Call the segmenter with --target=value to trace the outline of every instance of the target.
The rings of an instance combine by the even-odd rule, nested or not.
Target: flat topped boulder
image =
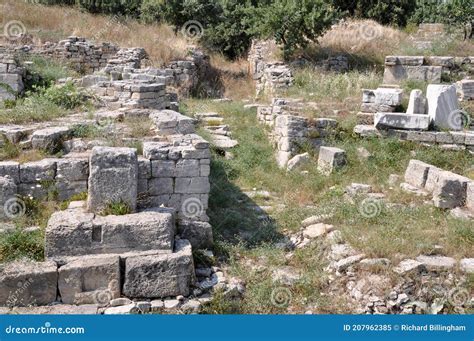
[[[132,211],[135,211],[137,203],[138,169],[138,162],[136,149],[128,148],[94,147],[90,159],[90,165],[89,186],[87,207],[92,212],[100,212],[112,203],[123,203],[129,206]]]
[[[46,262],[35,262],[19,261],[0,266],[0,306],[19,306],[42,305],[50,304],[56,301],[57,287],[57,282],[58,276],[56,263],[50,261]]]
[[[176,229],[173,215],[169,210],[161,209],[120,216],[95,216],[80,209],[73,209],[54,213],[47,224],[45,239],[45,249],[46,257],[59,260],[69,257],[98,254],[119,254],[128,252],[153,250],[168,254],[173,250],[174,237]]]
[[[71,130],[69,127],[51,127],[35,131],[32,135],[32,147],[36,149],[46,150],[50,152],[55,152],[59,151],[62,147],[62,142],[70,136]]]
[[[150,115],[150,119],[154,122],[157,128],[159,133],[163,135],[184,134],[191,134],[195,132],[195,120],[189,117],[183,115],[178,112],[171,110],[161,110]]]

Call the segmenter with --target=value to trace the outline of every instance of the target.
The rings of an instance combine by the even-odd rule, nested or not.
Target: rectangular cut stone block
[[[39,130],[35,131],[32,135],[32,147],[36,149],[45,150],[52,152],[56,152],[61,150],[63,141],[69,137],[71,131],[69,127],[52,127]]]
[[[144,142],[143,145],[143,153],[144,157],[149,159],[152,160],[164,160],[168,159],[168,156],[170,148],[170,144],[165,142]]]
[[[151,162],[149,159],[142,157],[138,157],[138,178],[141,179],[147,179],[151,178],[152,171],[151,166]]]
[[[3,161],[5,162],[0,162],[0,176],[5,177],[3,176],[8,176],[12,178],[14,182],[18,184],[20,180],[20,166],[18,162],[8,161]]]
[[[89,163],[87,159],[61,159],[57,161],[57,170],[56,179],[66,181],[79,181],[88,179],[89,171]]]
[[[433,192],[438,181],[439,176],[442,171],[443,173],[443,170],[439,168],[432,166],[430,166],[428,173],[428,174],[425,185],[425,189],[429,192]]]
[[[199,166],[200,164],[199,160],[189,159],[182,159],[184,160],[179,160],[176,164],[176,177],[195,177],[199,176],[200,170]]]
[[[418,65],[414,66],[410,65],[385,65],[384,76],[383,82],[386,84],[396,84],[400,83],[405,80],[414,80],[423,81],[431,83],[440,83],[441,81],[442,69],[444,68],[441,66],[432,66]]]
[[[88,209],[93,212],[100,212],[111,203],[123,202],[128,205],[131,210],[135,211],[137,202],[138,164],[136,149],[125,148],[93,147],[92,154],[90,160],[90,165],[88,205]]]
[[[22,164],[20,166],[20,182],[25,183],[32,183],[40,181],[49,181],[54,180],[56,173],[56,160],[52,159],[44,159],[44,160]]]
[[[426,100],[421,90],[416,89],[411,92],[408,106],[407,110],[407,114],[413,115],[414,114],[424,115],[426,111]]]
[[[160,250],[164,252],[171,252],[176,228],[173,215],[169,212],[159,211],[147,211],[129,215],[117,216],[96,217],[92,214],[87,214],[80,210],[68,210],[54,213],[47,224],[45,240],[45,253],[48,258],[79,256],[90,254],[110,254],[137,251]]]
[[[206,194],[210,192],[210,183],[208,177],[194,177],[192,178],[184,177],[182,178],[176,178],[175,187],[175,193],[188,194]]]
[[[176,240],[175,250],[172,254],[162,255],[144,256],[128,257],[125,261],[125,280],[123,288],[123,294],[132,298],[161,298],[180,295],[187,296],[190,291],[190,287],[194,282],[194,268],[191,245],[187,240]]]
[[[438,180],[434,188],[433,195],[434,206],[441,208],[448,209],[464,206],[466,204],[467,188],[468,183],[472,181],[470,179],[451,172],[444,171],[439,174]]]
[[[155,160],[151,161],[152,172],[152,176],[155,177],[174,177],[176,173],[176,165],[175,161],[171,160]]]
[[[87,192],[87,181],[83,180],[84,181],[56,181],[55,186],[56,190],[58,194],[58,198],[60,201],[64,201],[70,199],[72,196],[86,192]]]
[[[0,177],[0,220],[4,215],[4,206],[7,201],[13,198],[15,198],[18,190],[16,185],[12,178],[7,176],[8,177]],[[0,228],[2,224],[0,221]]]
[[[24,261],[5,264],[0,266],[0,306],[19,306],[42,305],[47,305],[56,301],[57,291],[57,282],[58,276],[56,263],[50,261],[46,262],[29,262]]]
[[[388,88],[379,88],[375,90],[375,104],[380,106],[381,105],[396,107],[396,106],[401,105],[403,96],[403,91],[402,89]]]
[[[430,118],[426,115],[421,115],[398,113],[376,113],[374,119],[375,127],[378,129],[385,129],[389,128],[411,130],[428,130],[430,123]]]
[[[405,182],[409,184],[418,188],[424,188],[427,180],[429,170],[432,166],[428,164],[418,160],[410,160],[410,161],[405,173]]]
[[[318,169],[322,174],[328,175],[333,172],[341,168],[347,164],[346,153],[344,150],[338,148],[330,147],[326,147],[322,146],[319,151],[318,165]]]
[[[150,195],[154,196],[166,194],[171,194],[174,192],[173,185],[173,178],[153,178],[148,181],[148,191]]]
[[[160,134],[166,135],[181,134],[185,135],[187,134],[191,134],[195,132],[195,120],[189,117],[183,115],[175,111],[169,110],[163,110],[156,113],[151,114],[150,118],[155,124]]]
[[[65,265],[59,268],[59,275],[58,286],[62,302],[68,304],[75,304],[79,305],[86,304],[92,304],[107,305],[112,299],[120,297],[121,289],[120,262],[119,256],[84,256]]]
[[[443,85],[429,84],[427,90],[427,96],[428,114],[435,126],[441,129],[460,130],[463,128],[462,123],[462,116],[463,114],[460,110],[456,92],[456,87],[453,85]]]

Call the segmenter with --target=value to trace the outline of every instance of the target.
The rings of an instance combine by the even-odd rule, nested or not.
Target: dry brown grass
[[[165,64],[174,59],[181,59],[186,55],[188,42],[182,36],[174,34],[173,30],[170,26],[161,24],[151,25],[145,25],[133,20],[122,21],[120,18],[84,13],[75,8],[37,5],[15,0],[0,0],[0,21],[5,24],[13,20],[17,20],[23,23],[28,32],[34,36],[36,42],[57,41],[71,35],[81,36],[99,42],[105,41],[114,43],[122,47],[144,47],[150,57],[151,62],[155,65]]]
[[[320,46],[325,49],[359,55],[382,60],[388,55],[393,53],[397,49],[401,42],[407,38],[406,34],[394,28],[383,26],[372,20],[347,20],[336,25],[319,39]]]
[[[254,97],[255,91],[253,81],[249,74],[249,68],[247,60],[243,58],[235,61],[230,61],[223,56],[218,54],[211,55],[211,65],[217,70],[218,70],[221,76],[221,80],[224,86],[224,96],[236,100],[249,99]]]

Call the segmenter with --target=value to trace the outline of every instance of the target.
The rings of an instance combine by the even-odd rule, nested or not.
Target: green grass
[[[27,258],[38,261],[42,261],[44,257],[44,232],[43,230],[32,232],[25,232],[19,228],[11,232],[0,234],[0,263],[7,262],[23,258]]]
[[[117,201],[119,202],[109,202],[107,206],[100,214],[104,216],[111,215],[118,215],[116,216],[126,215],[132,213],[130,206],[126,203],[122,201]]]
[[[342,298],[329,297],[320,294],[328,290],[326,275],[323,270],[325,260],[322,256],[317,244],[295,251],[292,258],[286,260],[284,252],[274,246],[288,233],[298,231],[302,220],[310,215],[331,213],[333,217],[327,220],[343,233],[344,238],[357,249],[372,257],[385,257],[397,262],[401,254],[408,258],[429,252],[441,245],[446,255],[459,258],[472,256],[473,232],[468,223],[450,217],[449,213],[429,205],[423,205],[423,199],[407,194],[396,188],[391,189],[388,184],[388,176],[393,173],[403,175],[410,159],[418,159],[465,176],[472,176],[472,156],[462,151],[443,151],[436,147],[425,147],[418,144],[390,139],[360,139],[352,135],[353,121],[347,120],[340,123],[342,127],[329,143],[347,150],[348,166],[327,178],[316,172],[316,158],[307,166],[308,174],[304,175],[297,171],[290,174],[277,167],[273,150],[263,126],[258,124],[254,110],[244,110],[241,103],[213,103],[204,101],[188,100],[183,108],[189,116],[196,111],[215,111],[225,118],[225,124],[229,124],[234,138],[241,144],[232,150],[235,157],[229,160],[214,152],[211,168],[211,189],[209,214],[216,242],[215,253],[225,260],[224,265],[232,275],[241,278],[246,282],[247,291],[243,301],[230,303],[218,295],[205,311],[211,313],[283,313],[291,311],[302,313],[309,307],[315,306],[314,311],[335,313],[351,311]],[[360,200],[353,203],[344,201],[344,188],[354,182],[371,184],[375,191],[386,193],[388,202],[401,204],[403,208],[390,208],[382,206],[382,212],[373,218],[366,218],[359,211]],[[291,303],[285,306],[275,306],[271,301],[272,293],[283,285],[272,281],[272,270],[281,266],[293,266],[304,274],[301,280],[291,287],[283,286],[290,291]],[[276,199],[255,198],[251,199],[242,192],[253,189],[270,191]],[[264,220],[261,213],[251,207],[256,205],[284,205],[283,209],[272,211]],[[368,160],[360,159],[357,152],[358,147],[365,147],[372,155]]]

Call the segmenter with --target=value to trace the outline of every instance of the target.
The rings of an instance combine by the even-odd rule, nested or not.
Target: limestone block
[[[180,295],[187,296],[190,291],[190,286],[195,282],[194,268],[191,244],[186,240],[176,240],[175,250],[172,254],[162,255],[144,256],[128,257],[125,261],[125,280],[123,288],[123,294],[129,297],[136,298],[161,298]]]
[[[340,169],[347,164],[346,152],[342,149],[331,147],[326,147],[322,146],[319,151],[318,169],[322,174],[327,175],[331,174],[332,172]]]
[[[295,156],[287,162],[287,170],[290,171],[291,171],[299,167],[301,167],[309,163],[310,161],[310,157],[308,153],[303,153],[305,154],[300,154]]]
[[[421,90],[416,89],[411,91],[410,96],[407,112],[407,114],[411,115],[415,114],[420,115],[424,115],[426,112],[426,100]]]
[[[188,194],[205,194],[210,192],[210,183],[208,177],[195,177],[191,178],[187,177],[181,178],[176,178],[175,187],[175,193]]]
[[[206,222],[183,220],[179,222],[178,228],[178,232],[181,238],[188,240],[191,244],[194,250],[199,249],[211,249],[213,245],[213,237],[212,226]]]
[[[56,159],[45,159],[40,161],[34,162],[25,163],[20,165],[20,183],[34,183],[40,181],[51,181],[55,179],[56,173]]]
[[[57,282],[58,276],[56,263],[52,262],[36,262],[19,261],[0,265],[0,306],[19,306],[42,305],[47,305],[52,303],[56,300],[57,292]]]
[[[412,159],[409,163],[405,173],[405,182],[420,189],[424,188],[427,180],[429,170],[432,166],[428,164],[421,161]]]
[[[386,56],[385,60],[385,64],[388,65],[403,65],[416,66],[420,66],[424,64],[424,56]]]
[[[474,181],[472,181],[467,184],[466,207],[470,210],[474,212]]]
[[[59,268],[59,273],[58,286],[62,302],[68,304],[75,304],[79,305],[86,304],[92,304],[107,305],[113,299],[120,297],[121,289],[120,262],[119,256],[84,256],[65,265]]]
[[[6,202],[10,199],[15,198],[15,197],[17,193],[17,186],[13,180],[13,179],[8,176],[4,177],[0,177],[0,219],[3,215],[4,213],[4,206]]]
[[[129,215],[117,216],[96,217],[92,214],[85,213],[81,210],[68,210],[54,213],[48,222],[45,239],[45,252],[47,257],[57,259],[70,256],[80,256],[90,254],[107,254],[154,250],[168,252],[172,250],[175,232],[174,216],[169,211],[147,211]]]
[[[52,127],[35,131],[32,135],[32,147],[36,149],[45,150],[53,153],[61,150],[63,146],[62,144],[65,139],[67,139],[71,132],[70,128],[66,127]]]
[[[462,118],[456,93],[456,87],[453,85],[441,85],[429,84],[427,90],[427,96],[428,114],[435,126],[441,129],[459,130],[463,129]]]
[[[433,191],[433,197],[434,205],[440,208],[449,209],[463,206],[466,204],[467,188],[467,184],[471,181],[470,179],[451,172],[440,172],[438,179]]]
[[[137,201],[138,167],[137,154],[135,149],[127,148],[93,147],[92,154],[90,160],[90,171],[88,189],[88,209],[93,212],[100,212],[109,204],[113,202],[122,202],[128,205],[131,210],[135,212]]]
[[[425,185],[425,189],[429,192],[433,192],[438,181],[439,176],[442,171],[443,173],[443,170],[439,168],[430,165]]]
[[[189,117],[183,115],[177,112],[170,110],[163,110],[156,113],[150,114],[150,119],[154,122],[160,134],[166,135],[179,134],[191,134],[195,132],[195,120]]]
[[[397,107],[395,106],[401,105],[403,97],[403,91],[402,89],[390,88],[379,88],[375,90],[375,104],[379,106],[383,105],[388,106]]]
[[[66,181],[60,180],[55,182],[55,187],[58,194],[58,200],[62,201],[69,200],[72,196],[86,192],[87,192],[87,180],[77,181]]]
[[[148,193],[153,196],[156,196],[166,194],[172,194],[174,191],[174,183],[173,178],[153,178],[148,181]]]
[[[0,162],[0,177],[9,176],[15,183],[19,183],[20,179],[20,165],[18,162],[8,161],[2,161],[4,162]]]
[[[430,123],[430,118],[426,115],[420,115],[400,113],[379,113],[381,112],[375,114],[374,121],[375,127],[378,129],[390,129],[419,130],[428,130]]]
[[[175,176],[178,177],[198,177],[200,172],[200,168],[199,167],[200,163],[199,160],[189,159],[182,159],[184,160],[179,160],[176,164]]]
[[[56,180],[69,181],[82,181],[88,179],[89,171],[89,161],[86,159],[78,159],[73,158],[69,159],[61,159],[57,161],[57,167]]]
[[[429,271],[439,272],[442,271],[448,271],[453,269],[456,265],[456,260],[450,257],[438,256],[427,256],[421,255],[416,258],[416,261],[422,263],[425,268]]]
[[[151,161],[151,167],[152,177],[158,177],[156,178],[165,177],[174,177],[176,174],[176,165],[175,161],[171,160],[155,160]]]
[[[152,173],[151,162],[149,159],[142,157],[138,157],[138,178],[141,179],[147,179],[151,178]]]
[[[170,144],[166,142],[144,142],[143,145],[143,153],[144,157],[149,159],[152,160],[165,160],[168,158],[168,154],[170,149]]]

